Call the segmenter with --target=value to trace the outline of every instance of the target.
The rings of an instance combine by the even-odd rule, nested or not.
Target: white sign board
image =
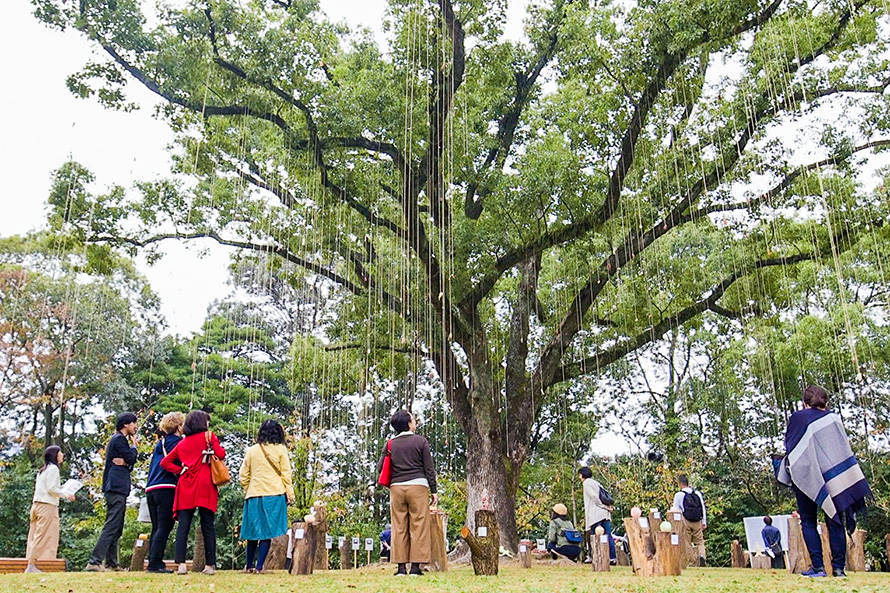
[[[365,541],[365,550],[368,551],[373,551],[374,549],[374,539],[372,538],[366,538]]]
[[[355,550],[359,550],[361,545],[361,539],[358,537],[353,537],[351,542],[352,544],[352,549]]]
[[[536,542],[538,552],[542,552],[546,551],[546,540],[544,539],[537,539]]]
[[[303,528],[299,528],[295,530],[294,537],[297,539],[303,539],[305,536],[305,531]]]
[[[519,552],[522,553],[526,553],[527,551],[527,545],[524,544],[520,544],[519,547]]]
[[[345,536],[339,536],[338,539],[338,546],[339,548],[343,548],[345,546],[346,538]]]
[[[326,549],[332,549],[333,545],[333,537],[330,535],[326,535],[325,538],[325,545]]]
[[[477,527],[477,536],[480,537],[487,537],[488,535],[488,531],[486,526],[481,526]]]
[[[750,552],[765,551],[766,546],[763,541],[762,532],[765,525],[763,521],[763,515],[760,516],[744,518],[744,525],[746,534],[747,548]],[[779,529],[781,536],[782,549],[788,551],[788,520],[791,515],[771,515],[773,522],[773,526]]]

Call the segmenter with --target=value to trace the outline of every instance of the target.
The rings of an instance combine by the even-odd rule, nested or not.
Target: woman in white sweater
[[[64,454],[58,446],[49,446],[44,453],[44,466],[39,470],[36,480],[33,502],[30,512],[30,527],[27,542],[27,550],[26,555],[28,563],[25,573],[41,573],[36,564],[37,560],[55,559],[57,555],[60,529],[58,506],[61,497],[73,501],[75,495],[67,495],[61,491],[60,473],[59,466],[64,460]]]

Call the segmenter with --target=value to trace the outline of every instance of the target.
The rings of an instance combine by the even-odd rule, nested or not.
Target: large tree
[[[140,0],[34,0],[37,16],[52,27],[78,29],[108,56],[68,79],[72,92],[116,108],[130,109],[122,85],[134,79],[164,100],[160,111],[180,137],[175,166],[192,181],[141,184],[127,196],[117,190],[66,216],[86,240],[147,249],[166,239],[209,238],[224,244],[278,256],[340,287],[339,321],[330,338],[364,353],[368,362],[402,353],[431,360],[467,441],[468,521],[487,490],[496,507],[504,545],[516,547],[515,494],[540,412],[565,383],[589,376],[703,314],[737,318],[774,311],[783,304],[771,296],[793,277],[800,262],[830,263],[866,233],[885,235],[877,213],[886,211],[885,197],[847,181],[854,158],[887,143],[886,3],[876,0],[674,0],[622,3],[550,0],[529,8],[524,41],[504,38],[505,3],[497,0],[391,0],[384,23],[392,47],[383,52],[369,36],[326,21],[315,0],[186,0],[146,18]],[[803,120],[803,135],[815,150],[805,151],[792,127]],[[804,133],[824,125],[822,135]]]

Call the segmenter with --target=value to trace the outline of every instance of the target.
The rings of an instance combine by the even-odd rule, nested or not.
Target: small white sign
[[[639,523],[640,527],[644,529],[648,529],[649,527],[649,523],[648,518],[644,517],[640,517],[639,519]]]
[[[654,519],[660,519],[661,517],[660,511],[658,509],[652,508],[654,509],[650,509],[650,511]]]
[[[679,534],[675,533],[671,533],[671,545],[678,546],[679,544]]]
[[[488,530],[486,526],[481,526],[477,527],[477,536],[480,537],[487,537],[488,535]]]
[[[527,546],[524,544],[520,544],[519,547],[519,552],[522,553],[526,553],[527,551]]]
[[[326,535],[325,538],[325,545],[326,549],[332,549],[333,545],[333,537],[330,535]]]
[[[608,539],[608,535],[602,534],[604,535],[599,536],[599,539],[600,543],[607,544],[608,544],[609,540]]]
[[[817,531],[821,536],[823,529],[822,531],[822,526],[823,525],[819,524],[817,526]]]
[[[546,551],[546,543],[545,539],[537,539],[536,542],[538,552],[542,552]]]
[[[682,514],[680,513],[674,513],[673,516],[673,520],[676,521],[682,521]]]
[[[346,537],[344,536],[338,536],[338,547],[342,549],[345,545],[346,541]]]
[[[294,538],[299,539],[303,539],[305,536],[305,529],[303,528],[299,528],[295,530]]]
[[[357,550],[360,549],[361,543],[361,541],[359,537],[353,537],[352,540],[352,546],[353,550]]]
[[[143,547],[144,546],[145,540],[141,539],[137,539],[136,542],[136,547],[139,548]]]
[[[373,551],[374,549],[374,539],[372,538],[366,538],[365,541],[365,550],[368,551]]]

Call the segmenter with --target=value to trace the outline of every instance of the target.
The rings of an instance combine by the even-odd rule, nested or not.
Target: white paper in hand
[[[73,479],[69,479],[61,486],[60,491],[66,495],[66,496],[70,496],[74,495],[83,487],[83,483],[81,481]]]

